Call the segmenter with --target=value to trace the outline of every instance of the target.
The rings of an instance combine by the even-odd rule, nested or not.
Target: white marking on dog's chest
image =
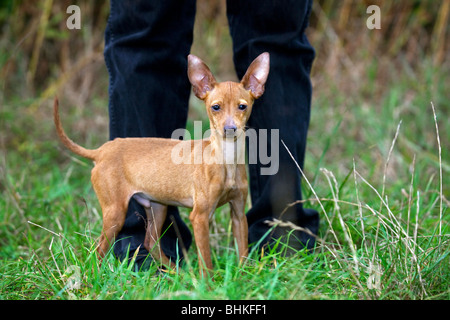
[[[235,184],[236,172],[236,165],[232,164],[230,165],[226,165],[225,168],[226,173],[225,182],[225,187],[228,188],[234,188]]]
[[[234,141],[233,140],[227,141],[229,140],[225,140],[223,143],[223,158],[224,164],[229,164],[227,165],[235,164],[236,150],[236,145]]]

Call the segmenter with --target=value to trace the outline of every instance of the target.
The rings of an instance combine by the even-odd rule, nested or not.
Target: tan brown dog
[[[230,203],[233,234],[237,242],[240,260],[248,255],[248,227],[244,209],[248,191],[244,159],[245,149],[244,128],[251,113],[253,102],[263,94],[269,70],[269,53],[263,53],[252,62],[240,83],[232,82],[217,83],[209,69],[197,56],[188,55],[188,76],[196,96],[205,102],[207,113],[210,121],[211,135],[209,139],[180,141],[174,139],[152,138],[118,138],[108,142],[97,149],[91,150],[81,147],[67,137],[60,122],[57,97],[54,102],[54,120],[59,138],[68,149],[85,158],[93,160],[95,164],[91,174],[91,180],[103,213],[103,227],[97,251],[101,260],[123,226],[129,201],[132,196],[145,207],[148,221],[144,245],[155,259],[170,267],[174,265],[161,250],[159,244],[163,223],[166,219],[167,205],[172,205],[192,208],[189,218],[193,226],[195,241],[198,248],[200,271],[212,269],[209,239],[209,221],[216,208],[226,203]]]

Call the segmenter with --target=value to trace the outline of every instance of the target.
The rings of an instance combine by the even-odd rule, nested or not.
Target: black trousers
[[[271,67],[264,95],[255,102],[248,126],[258,131],[267,129],[267,150],[277,154],[269,155],[278,163],[266,163],[258,159],[257,163],[249,164],[249,181],[252,206],[247,215],[249,226],[249,243],[256,243],[266,236],[261,243],[283,236],[290,230],[278,228],[267,237],[269,227],[264,221],[277,218],[287,205],[301,198],[301,175],[293,160],[279,140],[283,140],[299,165],[303,167],[310,114],[312,89],[309,74],[316,53],[309,43],[304,32],[308,24],[312,1],[287,0],[274,1],[240,0],[227,0],[227,13],[233,44],[233,58],[237,74],[240,79],[249,65],[257,55],[266,51],[270,53]],[[174,129],[185,127],[191,86],[187,77],[187,59],[193,39],[196,0],[167,0],[161,1],[139,0],[110,0],[111,10],[105,34],[105,59],[110,77],[109,94],[110,138],[123,137],[170,137]],[[115,256],[123,258],[129,248],[131,252],[144,242],[145,234],[145,211],[135,201],[131,200],[125,224],[114,247]],[[174,221],[178,230],[173,227],[168,228],[161,240],[162,248],[167,255],[175,259],[182,256],[181,245],[188,249],[193,239],[186,225],[180,218],[177,207],[169,207],[168,216],[164,230]],[[281,218],[308,229],[314,233],[318,232],[319,216],[315,210],[305,209],[299,204],[289,208]],[[316,239],[301,232],[296,232],[289,237],[289,244],[295,248],[313,247]],[[271,167],[278,169],[275,174],[261,175],[261,169]],[[143,259],[147,253],[142,246],[139,252]],[[271,137],[276,131],[277,139],[273,145]]]

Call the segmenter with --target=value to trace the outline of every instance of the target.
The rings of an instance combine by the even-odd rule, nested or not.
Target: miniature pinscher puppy
[[[121,229],[125,220],[129,201],[133,197],[145,208],[148,221],[144,245],[154,259],[169,267],[174,267],[174,262],[169,259],[160,248],[159,241],[167,212],[167,205],[171,205],[192,208],[189,218],[192,224],[199,257],[200,273],[207,273],[212,267],[209,238],[209,220],[217,207],[229,203],[231,208],[232,230],[238,246],[240,261],[248,255],[248,227],[244,209],[248,191],[248,187],[245,166],[245,125],[251,114],[253,102],[262,95],[269,71],[269,53],[262,53],[250,65],[240,83],[230,81],[218,83],[205,63],[194,55],[188,55],[188,76],[193,88],[194,94],[205,103],[210,123],[211,134],[208,139],[198,140],[181,140],[158,138],[117,138],[104,144],[97,149],[87,149],[73,142],[63,130],[59,115],[57,97],[54,101],[54,120],[59,138],[66,147],[76,154],[93,161],[95,165],[91,173],[91,181],[102,209],[103,225],[97,251],[101,261]]]

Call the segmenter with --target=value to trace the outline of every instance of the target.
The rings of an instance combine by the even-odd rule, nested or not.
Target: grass
[[[13,101],[2,110],[3,125],[23,135],[1,143],[16,147],[3,149],[1,158],[0,241],[1,274],[0,299],[450,299],[450,265],[448,201],[445,196],[449,186],[445,176],[448,172],[446,106],[444,87],[436,90],[435,111],[422,95],[427,91],[421,88],[410,103],[417,106],[398,111],[409,82],[405,80],[393,87],[382,100],[382,106],[356,108],[356,104],[365,102],[358,96],[347,104],[340,94],[332,101],[344,101],[338,108],[348,108],[337,117],[336,110],[326,105],[327,96],[320,92],[315,100],[309,142],[304,184],[304,205],[321,211],[321,224],[317,247],[313,255],[300,251],[290,257],[284,257],[276,250],[263,254],[253,251],[244,266],[237,266],[227,207],[219,209],[211,226],[215,282],[210,283],[199,277],[195,248],[191,248],[186,262],[171,273],[158,273],[155,264],[147,272],[136,272],[133,267],[115,260],[110,254],[100,267],[95,257],[94,250],[101,226],[100,209],[89,183],[90,164],[67,153],[53,137],[49,106],[45,106],[41,121],[35,121],[27,115],[27,106]],[[85,137],[75,135],[74,139],[81,139],[92,145],[101,143],[101,136],[93,137],[89,131]],[[68,117],[67,131],[71,132],[79,117],[86,117],[86,112]],[[91,112],[102,115],[101,101],[93,101]],[[387,116],[398,112],[398,117],[391,119]],[[319,116],[318,108],[328,109]],[[279,243],[278,247],[285,250],[286,244]],[[183,209],[182,214],[187,219],[188,211]],[[415,117],[424,120],[418,125]],[[325,118],[332,121],[324,125]]]

